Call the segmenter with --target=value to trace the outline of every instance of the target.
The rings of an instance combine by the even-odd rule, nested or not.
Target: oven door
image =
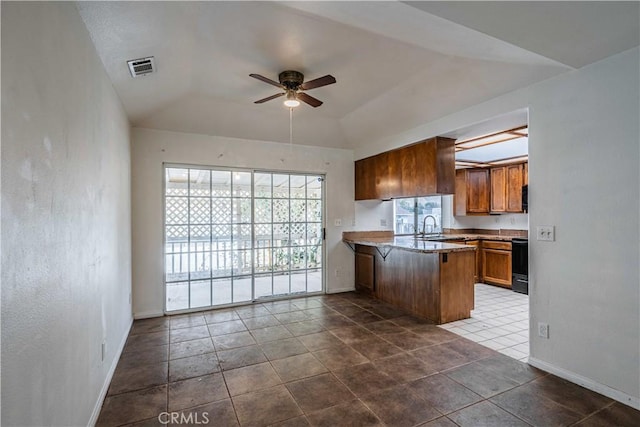
[[[517,275],[524,276],[528,276],[528,239],[512,239],[512,274]]]

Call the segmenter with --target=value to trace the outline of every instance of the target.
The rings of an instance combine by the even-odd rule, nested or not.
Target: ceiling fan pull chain
[[[290,150],[292,153],[293,135],[293,127],[292,123],[293,117],[292,119],[293,113],[293,107],[291,107],[289,108],[290,122],[290,132],[289,136]]]

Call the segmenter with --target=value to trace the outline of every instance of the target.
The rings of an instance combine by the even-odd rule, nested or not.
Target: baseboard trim
[[[347,292],[351,292],[355,291],[355,288],[353,287],[349,288],[344,288],[328,290],[325,292],[328,294],[342,293]]]
[[[133,318],[136,320],[144,319],[148,318],[163,317],[165,313],[161,312],[153,311],[151,312],[134,313]]]
[[[107,374],[105,381],[101,390],[97,401],[88,424],[88,426],[95,426],[101,411],[105,398],[116,368],[119,361],[125,345],[133,324],[133,318],[128,329],[121,342],[118,348],[115,356]]]
[[[599,383],[588,378],[567,370],[555,366],[543,361],[530,356],[528,360],[528,363],[533,366],[579,385],[593,391],[608,397],[638,410],[640,410],[640,398],[629,395],[621,391]]]

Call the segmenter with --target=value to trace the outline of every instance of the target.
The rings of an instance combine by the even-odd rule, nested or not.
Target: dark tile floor
[[[409,316],[381,302],[359,294],[349,293],[258,304],[246,307],[135,321],[98,420],[98,426],[208,425],[217,426],[364,426],[369,425],[422,426],[640,426],[640,412],[544,372],[423,321]]]

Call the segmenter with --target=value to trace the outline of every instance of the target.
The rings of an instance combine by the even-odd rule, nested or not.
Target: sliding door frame
[[[161,251],[163,269],[162,275],[163,314],[180,314],[247,305],[271,301],[286,300],[325,294],[326,290],[327,267],[326,227],[326,173],[309,171],[274,170],[266,168],[249,168],[205,165],[186,163],[163,162],[161,170],[162,195],[161,199],[162,223],[162,240]],[[231,303],[167,311],[167,273],[166,240],[167,236],[166,209],[167,187],[166,174],[168,168],[226,171],[233,173],[242,172],[251,174],[251,300]],[[321,180],[321,257],[322,261],[321,272],[321,290],[302,294],[291,294],[282,296],[262,297],[256,300],[255,293],[255,252],[256,248],[255,241],[255,181],[254,177],[256,173],[308,176],[318,176]],[[289,288],[291,291],[291,260],[289,260]],[[213,304],[213,285],[211,285],[211,301]],[[190,177],[187,176],[187,189],[190,184]],[[188,236],[188,247],[190,247],[190,236]],[[187,197],[191,197],[189,190],[187,190]],[[233,300],[233,284],[231,294]],[[233,193],[229,196],[233,199]],[[189,291],[189,301],[191,296]]]

